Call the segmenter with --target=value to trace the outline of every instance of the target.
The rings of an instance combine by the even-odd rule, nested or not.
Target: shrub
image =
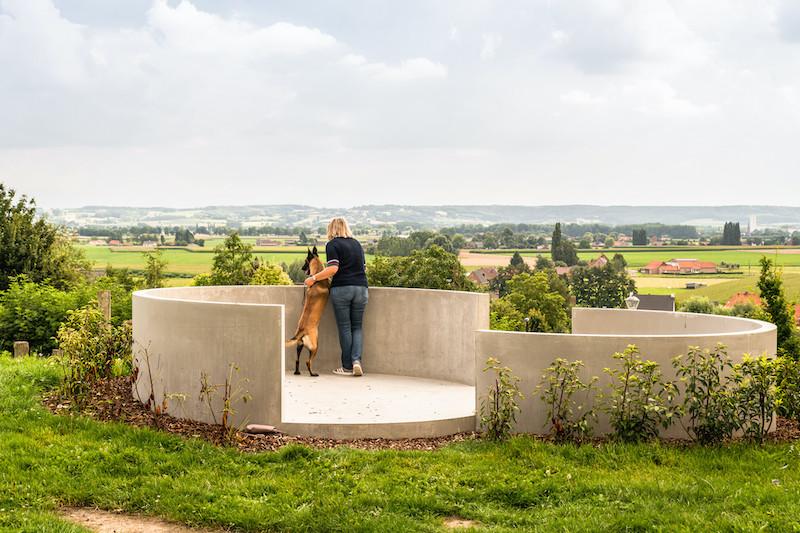
[[[96,306],[88,306],[78,310],[69,312],[67,320],[60,326],[57,334],[58,344],[62,352],[60,359],[64,373],[62,388],[63,395],[72,401],[74,406],[79,409],[84,406],[92,384],[101,379],[130,374],[132,365],[132,332],[129,322],[117,327],[106,321],[101,311]]]
[[[634,345],[629,345],[624,351],[615,353],[612,357],[619,362],[620,368],[613,369],[607,368],[603,371],[612,378],[604,398],[603,410],[609,414],[611,425],[617,438],[626,442],[637,442],[658,437],[659,427],[668,428],[673,421],[674,415],[672,404],[675,393],[675,385],[663,380],[660,368],[656,362],[641,359],[638,348]]]
[[[483,371],[493,371],[495,375],[495,381],[488,391],[486,397],[481,400],[481,424],[485,428],[486,436],[491,440],[499,441],[507,439],[510,435],[516,422],[516,415],[519,410],[518,400],[525,398],[519,389],[519,378],[513,375],[510,368],[501,366],[500,361],[494,358],[489,358]]]
[[[761,444],[772,427],[776,408],[777,366],[774,360],[764,355],[754,358],[745,353],[741,363],[735,365],[732,380],[737,384],[736,397],[735,403],[740,426],[745,436]]]
[[[680,311],[685,312],[707,314],[715,314],[717,307],[706,297],[694,296],[687,299],[679,308]]]
[[[786,356],[777,358],[775,365],[777,387],[776,396],[776,406],[777,410],[780,415],[791,419],[800,421],[800,361]]]
[[[265,263],[260,265],[258,269],[256,269],[250,281],[250,285],[291,285],[292,281],[288,275],[279,265]]]
[[[704,444],[714,444],[730,437],[738,427],[736,399],[733,393],[729,376],[725,375],[734,367],[722,344],[711,350],[702,350],[698,347],[690,347],[687,354],[675,357],[672,363],[680,380],[683,384],[683,400],[678,407],[679,414],[683,417],[688,417],[688,424],[681,418],[681,424],[694,441]]]
[[[581,380],[579,374],[584,365],[582,361],[569,362],[562,358],[557,358],[545,371],[537,390],[541,391],[540,396],[547,406],[548,412],[549,435],[557,442],[580,442],[591,435],[590,420],[596,417],[593,409],[587,408],[577,400],[576,395],[582,392],[587,405],[598,377],[593,377],[587,384]]]
[[[14,340],[25,340],[29,342],[32,350],[41,353],[49,353],[56,345],[54,337],[60,325],[66,318],[69,311],[86,304],[91,300],[84,291],[75,291],[65,292],[48,285],[35,283],[25,276],[19,276],[14,278],[6,291],[0,293],[0,349],[10,349]]]

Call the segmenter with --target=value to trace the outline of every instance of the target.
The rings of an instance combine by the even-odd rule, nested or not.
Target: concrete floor
[[[287,372],[283,385],[283,421],[287,423],[310,424],[375,424],[421,422],[475,416],[475,387],[452,382],[382,374],[366,374],[359,378],[325,374],[312,378],[306,372],[299,377]]]

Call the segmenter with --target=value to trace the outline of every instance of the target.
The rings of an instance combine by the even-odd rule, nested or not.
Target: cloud
[[[482,35],[482,46],[480,54],[480,58],[483,60],[489,60],[494,59],[496,53],[502,42],[502,35],[494,33],[487,33]]]
[[[422,57],[404,60],[397,65],[389,65],[382,62],[368,62],[363,56],[348,54],[342,60],[345,65],[351,66],[370,77],[379,80],[388,81],[405,82],[428,79],[443,79],[447,77],[447,68],[443,65]]]
[[[560,100],[565,103],[586,106],[594,106],[603,104],[607,102],[606,96],[595,95],[581,90],[572,90],[560,95]]]

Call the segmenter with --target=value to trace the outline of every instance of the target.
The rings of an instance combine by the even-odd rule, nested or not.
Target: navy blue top
[[[337,237],[328,242],[326,246],[327,266],[337,265],[339,269],[332,279],[332,287],[341,286],[368,286],[365,268],[365,257],[363,249],[359,241],[354,238],[347,238]]]

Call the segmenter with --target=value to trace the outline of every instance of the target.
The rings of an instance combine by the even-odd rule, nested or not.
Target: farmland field
[[[143,269],[145,266],[144,251],[151,251],[147,249],[139,249],[125,248],[115,249],[107,247],[85,246],[78,247],[85,252],[88,259],[94,262],[94,268],[101,269],[109,265],[115,268]],[[193,250],[170,248],[162,249],[163,256],[168,262],[166,270],[173,273],[197,274],[210,272],[213,259],[213,248],[208,248],[204,250]],[[306,253],[304,247],[275,247],[275,251],[264,252],[256,250],[253,255],[263,261],[274,263],[290,263],[297,260],[304,260]],[[373,256],[367,255],[367,261],[371,260]]]
[[[602,249],[578,252],[579,258],[583,260],[589,260],[603,253],[610,256],[616,253],[623,254],[630,268],[638,268],[644,266],[652,261],[661,260],[665,261],[674,258],[693,258],[698,260],[739,264],[742,271],[757,271],[760,258],[763,254],[776,261],[778,265],[789,267],[800,267],[800,248],[790,248],[786,247],[778,248],[776,254],[776,248],[748,248],[744,247],[736,248],[710,247],[646,247],[644,248],[624,248]],[[549,251],[520,250],[521,255],[531,257],[541,254],[549,257]],[[488,254],[495,254],[510,255],[514,250],[497,250],[484,252]]]

